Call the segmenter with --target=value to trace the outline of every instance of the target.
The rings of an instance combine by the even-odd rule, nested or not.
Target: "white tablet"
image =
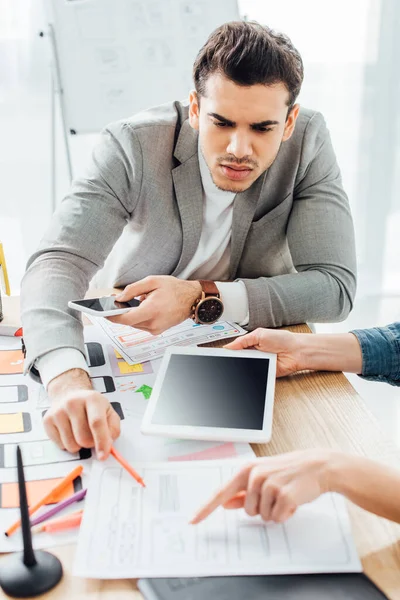
[[[276,369],[276,355],[253,350],[230,350],[218,348],[180,347],[169,347],[164,355],[141,427],[141,433],[175,438],[218,441],[266,443],[271,439]]]

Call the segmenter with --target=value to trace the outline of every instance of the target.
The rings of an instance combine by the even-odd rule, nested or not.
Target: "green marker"
[[[147,400],[150,398],[152,391],[152,387],[151,387],[147,385],[142,385],[139,389],[135,390],[135,393],[143,393],[144,398]]]

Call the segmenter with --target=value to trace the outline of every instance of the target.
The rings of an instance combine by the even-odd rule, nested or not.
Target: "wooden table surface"
[[[385,435],[374,417],[342,373],[302,373],[277,380],[274,411],[273,434],[271,442],[264,445],[256,444],[252,446],[258,456],[268,456],[297,449],[329,447],[366,456],[400,468],[400,451]],[[400,526],[370,514],[349,503],[350,514],[356,543],[365,573],[393,600],[400,599]],[[64,578],[57,587],[41,598],[82,600],[87,599],[116,600],[141,599],[134,580],[88,580],[72,577],[71,572],[75,546],[51,548],[52,552],[61,558],[64,568]],[[309,332],[308,326],[303,325],[289,328],[293,331]],[[0,599],[7,597],[0,590]]]

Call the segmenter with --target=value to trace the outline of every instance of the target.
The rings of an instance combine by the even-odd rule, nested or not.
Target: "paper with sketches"
[[[144,463],[135,465],[147,485],[144,489],[122,469],[109,460],[104,464],[94,465],[86,509],[79,537],[74,572],[78,576],[94,578],[175,577],[342,572],[358,572],[362,569],[352,537],[350,523],[344,499],[336,494],[325,494],[312,503],[300,507],[293,517],[284,524],[263,523],[259,517],[250,518],[241,510],[224,511],[221,507],[201,524],[194,526],[188,523],[198,508],[241,466],[237,461],[208,461],[192,463]]]
[[[117,350],[123,359],[130,365],[156,359],[162,357],[167,347],[172,346],[182,346],[197,345],[246,334],[247,332],[237,324],[226,321],[219,321],[210,325],[197,325],[190,318],[178,325],[167,330],[162,334],[154,336],[147,332],[128,326],[113,323],[104,318],[90,316],[90,320],[107,335],[112,344]]]

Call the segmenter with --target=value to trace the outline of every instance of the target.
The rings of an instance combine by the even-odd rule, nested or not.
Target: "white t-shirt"
[[[184,270],[176,276],[179,278],[196,280],[203,279],[215,281],[219,280],[223,281],[228,279],[229,275],[230,255],[230,244],[231,240],[233,205],[236,194],[218,189],[214,183],[209,170],[199,146],[198,155],[203,191],[203,221],[200,239],[196,252]]]

